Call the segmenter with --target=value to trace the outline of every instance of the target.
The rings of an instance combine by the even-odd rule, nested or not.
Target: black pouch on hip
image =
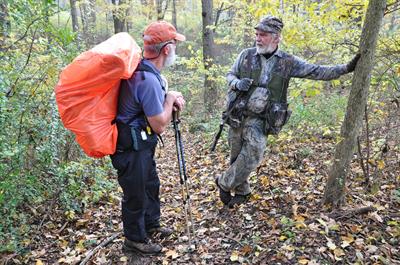
[[[265,131],[266,134],[271,134],[276,135],[281,131],[282,127],[286,124],[290,117],[292,112],[288,109],[288,104],[286,103],[272,103],[267,113]]]
[[[154,147],[157,143],[157,135],[151,132],[150,134],[144,129],[130,127],[130,126],[121,122],[117,122],[118,135],[116,152],[119,153],[133,150],[138,151]]]
[[[157,143],[157,134],[153,133],[149,134],[147,130],[139,128],[131,127],[131,133],[133,150],[138,151],[139,151],[155,147]]]

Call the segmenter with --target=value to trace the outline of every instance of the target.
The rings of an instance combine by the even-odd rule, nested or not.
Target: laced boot
[[[151,237],[167,238],[169,236],[173,234],[174,230],[166,227],[154,227],[147,230],[147,234]]]
[[[215,180],[215,182],[217,186],[219,189],[219,196],[221,200],[224,204],[224,205],[228,205],[232,198],[231,194],[230,193],[230,192],[225,191],[219,186],[218,179],[219,179],[218,176]]]
[[[125,239],[123,246],[123,250],[130,252],[137,252],[144,255],[155,255],[160,253],[162,249],[162,246],[158,244],[154,243],[153,243],[148,239],[145,240],[145,242],[140,242],[132,241],[128,239]]]
[[[234,208],[235,205],[239,205],[244,203],[248,201],[250,197],[251,194],[243,195],[236,194],[230,201],[228,205],[229,208]]]

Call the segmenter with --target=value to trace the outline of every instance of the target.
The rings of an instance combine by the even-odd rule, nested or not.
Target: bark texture
[[[370,77],[373,66],[373,62],[379,33],[386,5],[386,0],[370,0],[369,3],[363,28],[361,38],[360,49],[361,57],[356,67],[354,74],[349,98],[345,118],[341,128],[341,140],[336,147],[334,158],[325,189],[324,198],[323,203],[330,204],[335,207],[339,207],[344,201],[346,178],[353,155],[356,144],[356,140],[361,130],[364,110],[367,103],[368,92],[370,84]]]
[[[114,27],[114,32],[117,33],[126,31],[126,25],[125,21],[126,15],[126,11],[124,6],[125,2],[125,0],[112,0],[112,4],[114,5],[113,15]]]
[[[71,15],[72,21],[72,26],[73,32],[78,32],[79,28],[78,18],[78,14],[76,4],[76,0],[70,0]]]
[[[178,29],[177,24],[177,18],[176,3],[177,5],[176,0],[173,0],[172,3],[172,23],[176,29]]]
[[[214,42],[213,31],[211,27],[213,24],[213,0],[202,0],[202,31],[203,53],[203,61],[204,67],[206,71],[204,85],[204,102],[207,113],[211,113],[215,110],[216,100],[218,96],[216,85],[213,81],[213,76],[209,71],[213,64],[214,58]]]
[[[8,4],[2,1],[0,4],[0,50],[2,50],[5,42],[9,35],[11,28],[11,24],[9,19],[8,10]]]

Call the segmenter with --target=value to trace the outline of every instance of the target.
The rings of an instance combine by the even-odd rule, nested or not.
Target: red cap
[[[178,33],[173,25],[165,21],[156,21],[147,26],[145,30],[143,35],[144,45],[152,45],[161,43],[166,42],[172,40],[185,41],[186,37],[183,35]]]

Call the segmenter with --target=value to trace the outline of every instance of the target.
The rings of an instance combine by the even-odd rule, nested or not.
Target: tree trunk
[[[359,135],[362,125],[363,114],[367,101],[368,91],[370,84],[370,76],[373,66],[373,61],[380,28],[386,5],[386,0],[370,0],[369,3],[361,36],[360,50],[361,56],[354,73],[351,90],[348,102],[346,114],[341,130],[341,141],[337,144],[333,163],[329,175],[325,190],[323,202],[326,204],[330,204],[335,207],[340,207],[344,200],[346,177],[353,154],[356,143],[357,136]]]
[[[157,20],[161,20],[163,19],[162,14],[162,2],[164,1],[160,0],[156,0],[156,4],[157,16]]]
[[[126,31],[125,24],[125,19],[126,11],[122,10],[123,6],[125,2],[125,0],[112,0],[112,4],[116,7],[115,8],[113,11],[114,28],[114,32],[117,33],[121,32]]]
[[[216,101],[218,97],[217,89],[215,84],[212,79],[213,75],[209,71],[212,67],[214,59],[214,51],[213,53],[214,45],[213,30],[209,27],[213,25],[212,13],[213,11],[213,0],[202,0],[202,30],[203,35],[202,39],[203,45],[203,62],[205,70],[206,70],[204,86],[204,103],[207,114],[211,114],[215,109]]]
[[[89,21],[92,28],[93,26],[93,30],[96,24],[96,0],[89,0]]]
[[[2,50],[5,44],[5,42],[9,35],[11,27],[11,24],[8,15],[8,8],[7,3],[2,1],[0,4],[0,50]]]
[[[155,0],[147,1],[149,0],[140,0],[141,6],[142,6],[141,11],[142,9],[142,15],[146,17],[148,19],[146,20],[152,21],[153,15],[155,14],[154,10],[157,9],[155,3],[156,5]]]
[[[244,25],[243,28],[243,41],[244,47],[248,47],[255,46],[254,29],[254,19],[251,11],[250,10],[251,4],[251,0],[248,0],[247,3],[248,3],[246,12],[244,12],[242,20]]]
[[[126,31],[128,32],[133,29],[133,25],[132,21],[133,15],[133,8],[132,10],[133,5],[132,0],[129,0],[128,2],[128,6],[126,10]]]
[[[176,0],[173,0],[172,3],[172,23],[177,30],[178,28],[177,23],[177,19],[176,4]]]
[[[88,31],[89,35],[88,37],[89,45],[92,46],[95,44],[96,44],[96,0],[89,0],[88,3]]]
[[[168,8],[169,0],[156,0],[157,17],[157,20],[162,20],[164,19],[167,8]],[[163,5],[165,2],[165,7],[163,7]]]
[[[90,46],[89,35],[89,26],[87,12],[88,14],[87,6],[85,2],[81,2],[79,5],[81,21],[82,23],[82,39],[86,45],[86,47],[88,47]]]
[[[78,33],[79,29],[78,16],[76,5],[76,0],[70,0],[71,14],[72,22],[72,26],[73,32]]]

